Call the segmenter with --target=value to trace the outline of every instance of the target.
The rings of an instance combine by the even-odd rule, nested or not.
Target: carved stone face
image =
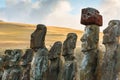
[[[44,48],[45,46],[45,37],[47,29],[45,25],[41,24],[38,24],[36,29],[31,35],[31,39],[30,48],[32,48],[36,53],[39,48]]]
[[[9,66],[18,65],[20,61],[22,53],[23,53],[22,50],[18,49],[14,49],[10,56],[9,61]]]
[[[6,50],[5,53],[5,59],[6,63],[5,64],[10,66],[17,65],[19,64],[21,57],[22,52],[23,54],[22,50],[18,49],[13,49],[15,50]]]
[[[62,51],[62,42],[58,41],[57,42],[56,41],[50,50],[49,53],[49,58],[52,59],[56,58],[60,56]]]
[[[71,49],[74,49],[76,47],[77,35],[74,33],[69,33],[67,36],[68,43],[67,41],[67,43]]]
[[[11,54],[13,54],[13,50],[6,50],[5,53],[6,57],[11,57]]]
[[[12,55],[11,54],[12,58],[11,61],[15,62],[19,62],[21,58],[21,56],[23,52],[23,51],[19,49],[15,49]]]
[[[112,20],[108,23],[108,27],[102,32],[104,33],[103,40],[103,44],[109,43],[113,43],[117,41],[117,37],[119,37],[120,35],[120,21],[118,20]]]
[[[67,36],[67,37],[63,44],[63,56],[72,55],[74,54],[74,50],[76,46],[77,36],[75,33],[69,33]]]
[[[83,52],[88,51],[94,49],[98,48],[97,47],[97,45],[99,38],[99,27],[96,25],[87,25],[85,29],[85,32],[81,38],[82,44],[82,50]]]
[[[21,66],[22,65],[24,66],[28,64],[32,61],[33,55],[33,50],[31,49],[27,49],[25,52],[24,56],[23,54],[21,61],[22,60]]]

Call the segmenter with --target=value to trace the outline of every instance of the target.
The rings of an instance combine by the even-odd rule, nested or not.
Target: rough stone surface
[[[63,80],[78,80],[78,76],[77,78],[78,72],[77,61],[75,59],[71,59],[71,62],[70,60],[65,62],[63,76]]]
[[[64,57],[68,55],[73,55],[74,54],[74,50],[76,47],[77,35],[74,33],[68,33],[67,37],[63,44],[63,54],[62,54]]]
[[[119,31],[120,25],[120,21],[118,20],[111,20],[108,25],[108,26],[103,32],[104,34],[103,39],[103,43],[105,46],[106,50],[103,61],[102,70],[102,75],[101,80],[117,80],[118,70],[119,72],[118,67],[120,67],[119,64],[119,60],[118,62],[119,58],[118,58],[120,53],[119,50],[119,38],[120,34],[119,36],[120,29]]]
[[[32,62],[31,66],[32,64],[31,69],[31,80],[47,80],[48,76],[49,60],[48,62],[48,53],[49,53],[47,49],[45,48],[41,49],[38,49],[38,50],[35,54],[33,58]]]
[[[4,56],[1,55],[0,58],[0,80],[2,80],[2,78],[4,70],[3,68],[4,64]]]
[[[97,61],[97,55],[99,52],[98,48],[99,34],[99,27],[96,25],[87,25],[85,28],[85,32],[81,38],[82,44],[81,46],[83,54],[84,54],[84,57],[81,64],[80,71],[80,80],[96,80],[96,75]]]
[[[81,19],[81,24],[86,25],[91,25],[96,24],[94,25],[102,26],[102,17],[99,13],[99,11],[93,8],[84,8],[83,10],[82,8]]]
[[[22,50],[18,49],[14,49],[16,50],[6,50],[5,52],[6,56],[5,54],[5,60],[4,73],[2,77],[2,80],[21,80],[21,68],[19,64],[21,57],[22,52],[23,54]]]
[[[77,64],[74,54],[74,50],[76,46],[77,36],[75,33],[69,33],[67,36],[67,37],[63,44],[63,55],[65,59],[65,63],[63,73],[63,80],[78,80],[78,76],[77,78],[78,71]]]
[[[28,49],[24,52],[26,53],[22,56],[21,62],[22,61],[21,65],[22,67],[22,76],[21,80],[30,80],[30,74],[31,66],[31,62],[33,58],[33,50],[32,49]]]
[[[56,42],[55,42],[53,46],[51,48],[49,52],[50,65],[49,70],[49,75],[48,79],[51,80],[62,80],[63,69],[64,65],[64,61],[62,55],[61,57],[62,47],[62,42],[58,41]]]
[[[85,52],[96,49],[98,48],[99,34],[99,27],[96,25],[88,25],[85,27],[85,31],[82,37],[81,38],[82,43],[81,48],[82,48],[82,52]]]
[[[35,51],[36,51],[40,48],[45,48],[45,37],[47,30],[46,26],[42,24],[38,24],[36,29],[31,35],[30,48],[31,48]]]
[[[49,59],[52,59],[57,58],[61,55],[62,49],[62,42],[60,41],[56,41],[58,42],[55,42],[49,51]]]

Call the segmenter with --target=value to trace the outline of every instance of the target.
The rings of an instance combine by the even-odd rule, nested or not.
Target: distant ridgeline
[[[0,20],[0,22],[5,22],[2,20]]]

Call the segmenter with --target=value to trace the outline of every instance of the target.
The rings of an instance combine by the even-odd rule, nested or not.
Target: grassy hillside
[[[32,32],[36,29],[36,25],[30,24],[15,23],[5,22],[0,22],[0,48],[4,49],[5,48],[29,48],[30,40],[30,36]],[[66,37],[67,34],[71,32],[77,33],[78,37],[78,46],[80,46],[80,38],[82,34],[82,31],[78,30],[71,29],[67,28],[64,28],[52,26],[47,26],[47,30],[46,41],[46,45],[49,46],[53,44],[54,42],[59,40],[60,41],[64,41]]]

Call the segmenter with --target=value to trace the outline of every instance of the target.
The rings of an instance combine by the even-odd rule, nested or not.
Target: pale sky
[[[120,4],[119,0],[0,0],[0,20],[2,20],[12,22],[28,23],[32,24],[36,24],[40,23],[44,24],[48,26],[54,26],[65,27],[82,30],[84,29],[84,25],[82,25],[80,24],[81,10],[82,8],[91,7],[96,8],[100,13],[103,17],[103,25],[100,29],[102,30],[107,27],[108,22],[113,19],[120,19]]]

